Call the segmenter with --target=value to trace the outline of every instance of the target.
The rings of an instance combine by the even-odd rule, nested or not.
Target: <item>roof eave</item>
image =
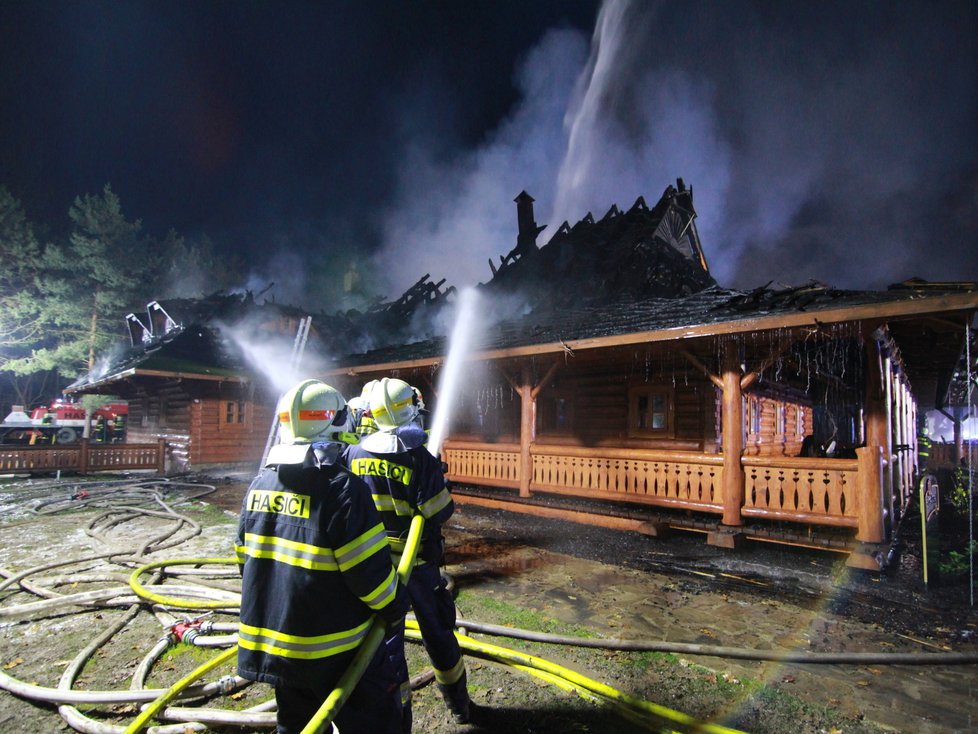
[[[624,334],[554,342],[473,352],[468,361],[483,361],[640,344],[728,335],[742,332],[809,327],[848,321],[884,320],[919,315],[978,310],[978,292],[935,295],[915,299],[813,310],[780,313],[706,324],[693,325]],[[349,375],[401,369],[412,369],[437,365],[445,360],[444,354],[433,357],[373,364],[351,365],[339,365],[327,371],[325,375]]]
[[[157,370],[132,368],[84,385],[67,388],[63,391],[67,394],[85,391],[104,386],[120,380],[137,376],[144,376],[226,382],[239,382],[243,384],[250,382],[250,378],[239,375],[213,375],[189,372]]]

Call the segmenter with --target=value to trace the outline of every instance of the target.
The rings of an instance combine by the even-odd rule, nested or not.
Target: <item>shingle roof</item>
[[[538,308],[519,318],[505,319],[489,326],[477,341],[476,352],[490,352],[539,345],[568,345],[585,340],[604,340],[625,335],[642,335],[640,340],[647,340],[652,333],[663,339],[714,333],[731,333],[731,329],[721,327],[741,325],[744,330],[777,327],[779,323],[808,323],[846,320],[846,313],[861,307],[878,307],[881,315],[885,309],[929,312],[945,311],[945,296],[964,297],[978,307],[978,287],[937,290],[892,289],[885,291],[847,291],[813,285],[800,288],[777,290],[765,288],[748,291],[726,289],[716,286],[680,298],[626,297],[604,303],[574,308]],[[438,358],[445,355],[446,339],[437,338],[350,355],[337,360],[337,367],[359,367]],[[927,299],[916,307],[896,309],[921,300]],[[695,328],[696,334],[686,333]]]

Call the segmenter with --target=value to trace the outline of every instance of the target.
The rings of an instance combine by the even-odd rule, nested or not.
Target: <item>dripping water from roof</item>
[[[457,310],[456,319],[448,344],[449,349],[447,359],[440,371],[437,398],[428,445],[430,452],[437,457],[441,450],[441,445],[448,431],[452,411],[459,396],[460,380],[464,364],[475,342],[475,335],[479,329],[479,321],[477,316],[478,294],[474,289],[468,288],[461,291],[456,306]]]

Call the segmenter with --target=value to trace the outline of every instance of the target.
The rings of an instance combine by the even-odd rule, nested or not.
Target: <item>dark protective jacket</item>
[[[392,454],[372,453],[359,446],[348,446],[340,460],[355,474],[362,478],[369,487],[375,505],[381,516],[396,557],[400,555],[415,511],[420,512],[426,520],[418,561],[441,563],[440,528],[454,512],[454,503],[447,487],[440,462],[423,446]]]
[[[265,468],[252,483],[243,502],[236,546],[237,559],[243,566],[238,662],[238,675],[251,680],[297,687],[321,687],[325,681],[336,680],[346,670],[375,613],[390,624],[400,619],[406,611],[406,593],[397,581],[383,524],[362,481],[339,466],[317,463],[311,450],[303,465],[285,465]]]

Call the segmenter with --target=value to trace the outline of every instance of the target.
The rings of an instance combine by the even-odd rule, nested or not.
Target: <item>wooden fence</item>
[[[0,446],[0,473],[44,473],[60,471],[69,471],[81,473],[128,470],[155,470],[161,474],[165,472],[165,459],[166,449],[165,440],[161,439],[157,443],[134,444],[92,444],[87,441],[50,447],[32,446]]]
[[[716,514],[723,514],[722,481],[724,468],[722,455],[691,452],[533,445],[530,450],[531,471],[530,490],[570,496],[651,505]],[[746,517],[841,527],[859,527],[857,480],[859,476],[858,460],[797,457],[751,457],[743,457],[744,497],[740,512]],[[441,453],[449,468],[448,477],[454,481],[494,487],[519,488],[521,477],[520,448],[518,444],[491,444],[447,440]]]

